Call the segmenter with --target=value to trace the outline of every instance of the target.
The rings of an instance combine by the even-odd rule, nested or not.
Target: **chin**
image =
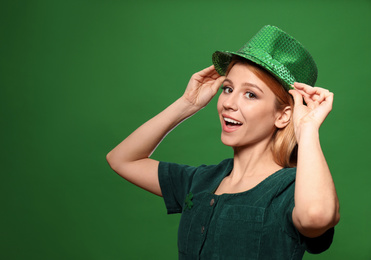
[[[228,138],[222,136],[221,138],[221,142],[225,145],[233,148],[234,147],[240,146],[238,144],[238,143],[235,142],[237,141],[231,140]]]

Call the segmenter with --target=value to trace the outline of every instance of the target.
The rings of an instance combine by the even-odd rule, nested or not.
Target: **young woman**
[[[108,154],[107,159],[112,169],[124,178],[138,186],[164,198],[168,213],[182,213],[178,235],[179,259],[301,259],[305,251],[316,253],[323,252],[331,245],[335,226],[339,220],[339,204],[333,181],[319,142],[319,128],[332,108],[333,94],[326,89],[313,87],[317,76],[317,69],[311,56],[300,43],[276,27],[266,26],[238,52],[216,52],[213,56],[213,65],[193,75],[183,95],[165,110],[141,126]],[[221,139],[224,144],[233,148],[235,157],[223,161],[216,165],[194,167],[172,163],[159,162],[148,158],[169,131],[207,105],[221,87],[217,108],[222,128]]]

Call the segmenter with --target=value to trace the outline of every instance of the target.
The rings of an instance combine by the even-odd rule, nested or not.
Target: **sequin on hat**
[[[239,50],[237,52],[223,51],[216,51],[212,56],[212,60],[216,70],[220,75],[224,76],[229,65],[232,59],[233,55],[237,55],[258,64],[270,73],[284,86],[286,90],[292,89],[291,85],[295,82],[299,82],[314,86],[317,79],[318,71],[314,60],[308,51],[295,39],[280,29],[274,26],[266,25],[258,33]]]

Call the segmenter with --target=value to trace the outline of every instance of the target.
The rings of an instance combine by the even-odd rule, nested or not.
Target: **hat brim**
[[[293,89],[292,84],[296,81],[291,75],[283,79],[281,75],[274,70],[272,64],[268,64],[268,62],[264,62],[263,60],[256,57],[247,53],[242,53],[226,51],[217,51],[212,54],[212,59],[215,69],[221,76],[225,76],[229,65],[232,60],[234,54],[235,55],[244,58],[258,65],[269,73],[277,79],[283,86],[287,90]],[[287,74],[288,69],[285,73]]]

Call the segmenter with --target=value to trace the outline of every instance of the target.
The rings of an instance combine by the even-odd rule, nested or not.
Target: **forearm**
[[[122,177],[128,181],[140,187],[157,195],[162,196],[162,194],[158,177],[158,166],[159,162],[155,160],[149,159],[149,157],[161,141],[166,135],[170,131],[177,125],[185,119],[197,112],[196,108],[180,98],[159,114],[145,123],[141,126],[107,154],[107,160],[111,168]]]
[[[315,235],[323,232],[330,227],[336,225],[339,220],[339,204],[333,180],[328,166],[320,145],[318,129],[308,127],[300,132],[300,140],[298,144],[298,159],[296,183],[295,194],[295,202],[294,217],[306,233]]]
[[[142,125],[118,145],[106,156],[112,168],[116,163],[119,164],[126,162],[131,162],[146,158],[148,158],[168,132],[170,131],[181,122],[195,113],[198,110],[181,98],[180,98],[159,114]]]

